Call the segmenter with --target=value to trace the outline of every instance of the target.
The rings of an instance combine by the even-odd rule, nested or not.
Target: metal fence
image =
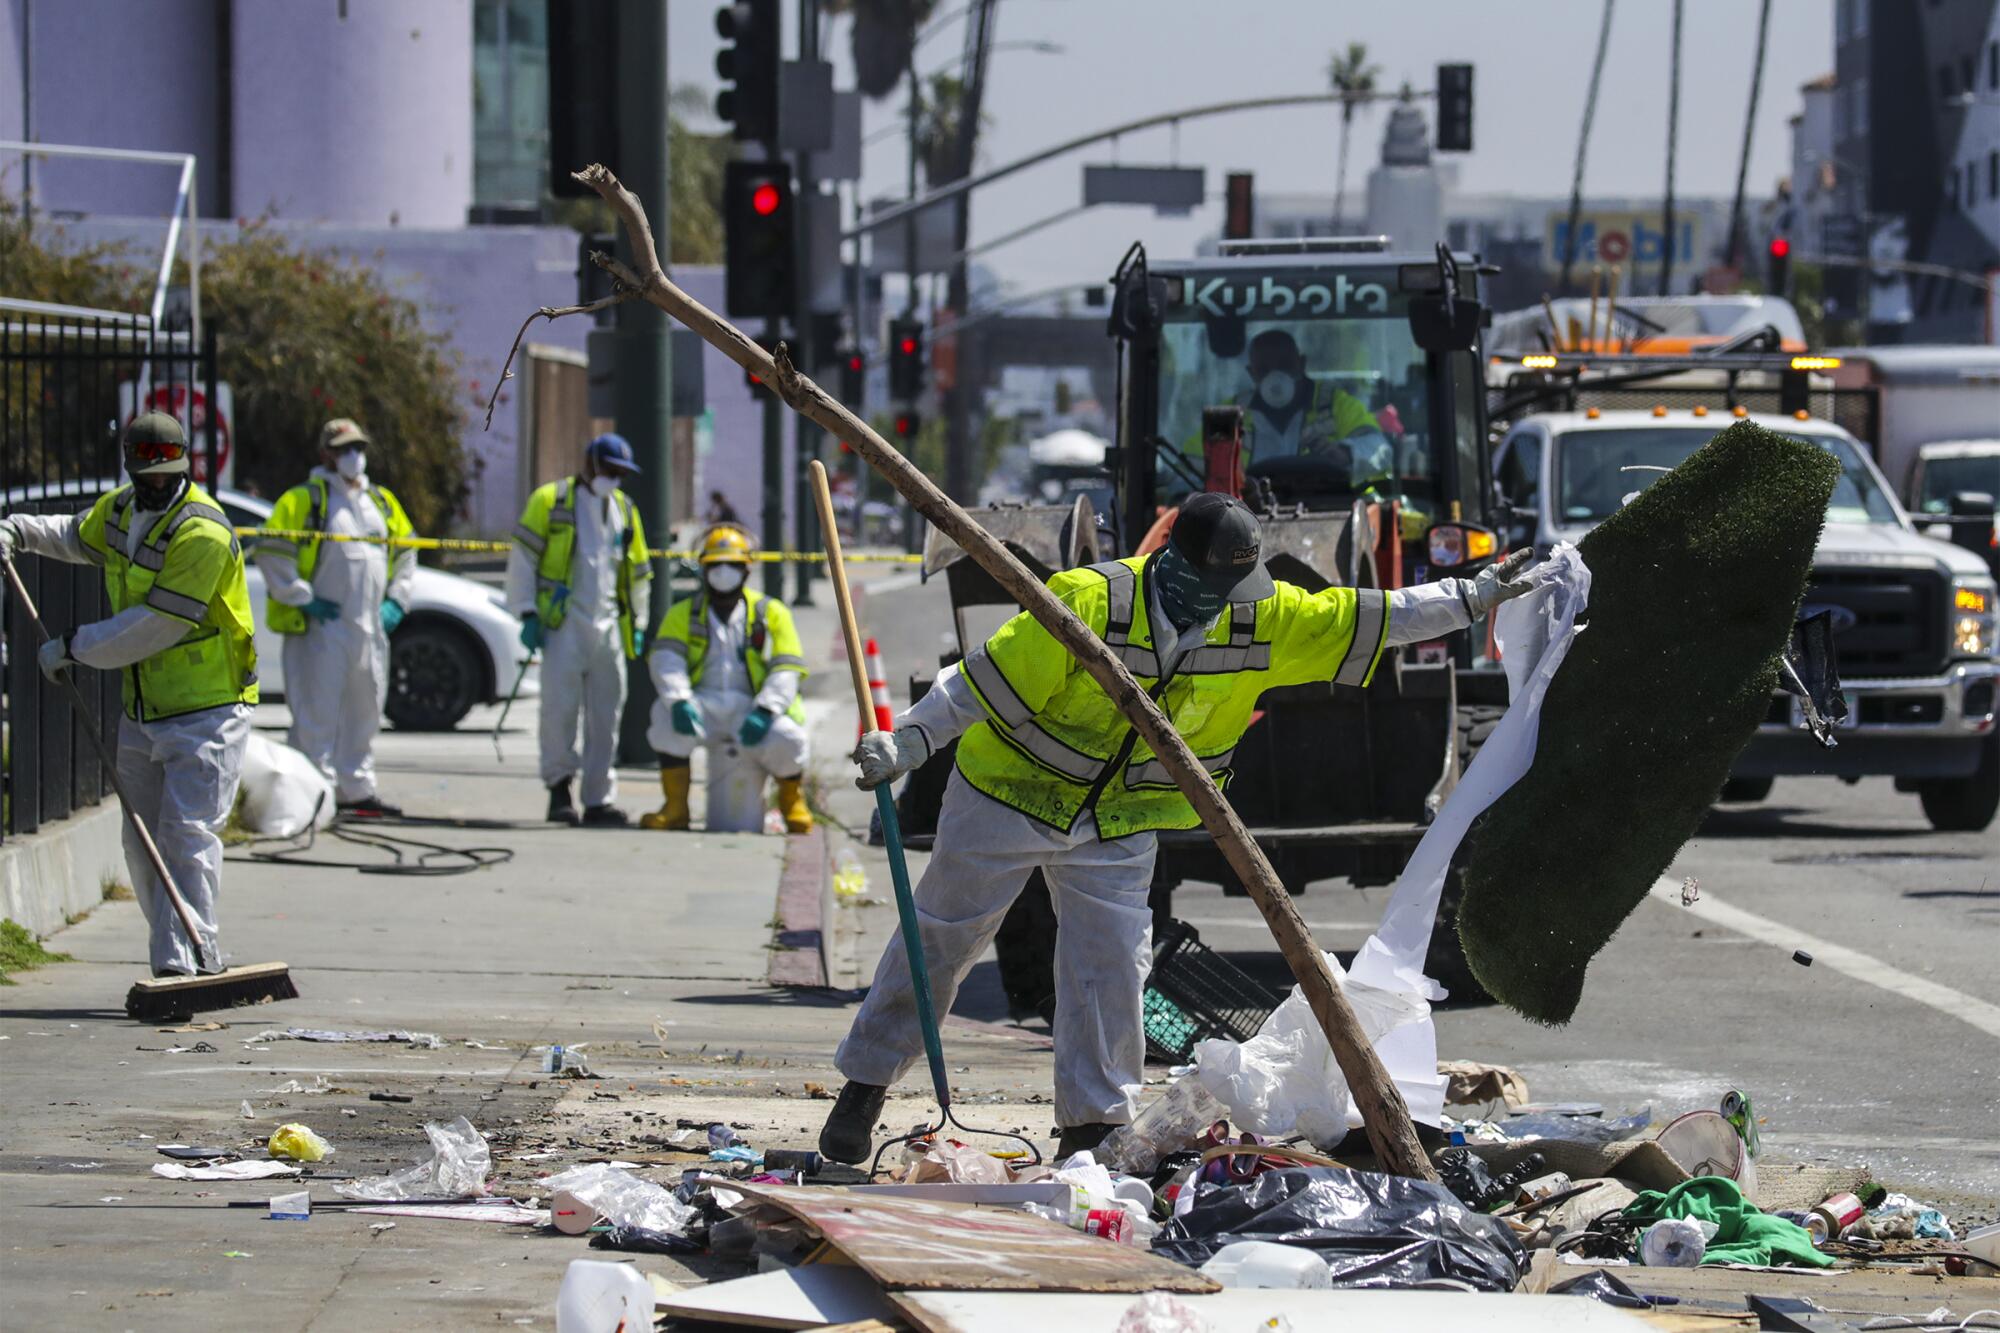
[[[203,405],[216,402],[216,356],[212,331],[198,344],[186,334],[157,331],[144,319],[114,319],[67,315],[23,315],[0,309],[0,514],[62,514],[80,512],[122,480],[118,433],[123,423],[147,408],[169,409],[192,427],[197,479],[215,475],[219,448],[218,421]],[[35,633],[11,592],[4,592],[4,670],[0,670],[0,792],[5,792],[0,837],[27,833],[103,800],[111,787],[83,728],[95,728],[114,741],[121,707],[119,672],[77,671],[85,707],[78,709],[70,692],[45,682],[38,669]],[[110,613],[100,569],[27,556],[17,566],[49,629],[60,634]]]

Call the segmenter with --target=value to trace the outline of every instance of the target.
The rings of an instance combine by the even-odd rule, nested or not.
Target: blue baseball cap
[[[637,475],[641,471],[636,464],[631,446],[623,437],[615,433],[606,433],[594,438],[586,448],[586,457],[597,466]]]

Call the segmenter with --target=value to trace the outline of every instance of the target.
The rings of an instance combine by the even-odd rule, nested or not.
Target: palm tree
[[[1344,53],[1337,51],[1329,58],[1328,75],[1332,88],[1341,98],[1341,126],[1334,220],[1337,229],[1343,216],[1350,128],[1356,109],[1375,89],[1380,66],[1368,63],[1366,43],[1349,42]]]

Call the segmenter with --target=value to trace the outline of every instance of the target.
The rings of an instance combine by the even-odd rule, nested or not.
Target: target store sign
[[[148,411],[162,411],[180,421],[189,438],[193,480],[206,488],[233,486],[233,399],[229,384],[217,383],[212,404],[204,387],[183,382],[145,386],[143,393],[139,384],[128,382],[120,386],[121,425]],[[212,413],[214,422],[216,451],[216,477],[209,476],[208,431]]]

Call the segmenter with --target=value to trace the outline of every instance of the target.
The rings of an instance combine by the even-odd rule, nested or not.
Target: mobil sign
[[[229,486],[233,484],[233,400],[229,384],[214,383],[214,402],[210,400],[207,386],[184,381],[157,383],[127,381],[119,385],[122,424],[147,411],[161,411],[178,419],[187,433],[191,451],[192,479],[204,487]],[[208,433],[211,417],[215,428],[216,476],[209,476]]]
[[[1573,237],[1566,210],[1549,214],[1546,222],[1544,264],[1550,271],[1560,271],[1567,257],[1574,266],[1658,266],[1665,256],[1666,234],[1660,212],[1580,211]],[[1673,265],[1678,268],[1694,266],[1700,259],[1701,224],[1698,215],[1684,212],[1675,215]]]

